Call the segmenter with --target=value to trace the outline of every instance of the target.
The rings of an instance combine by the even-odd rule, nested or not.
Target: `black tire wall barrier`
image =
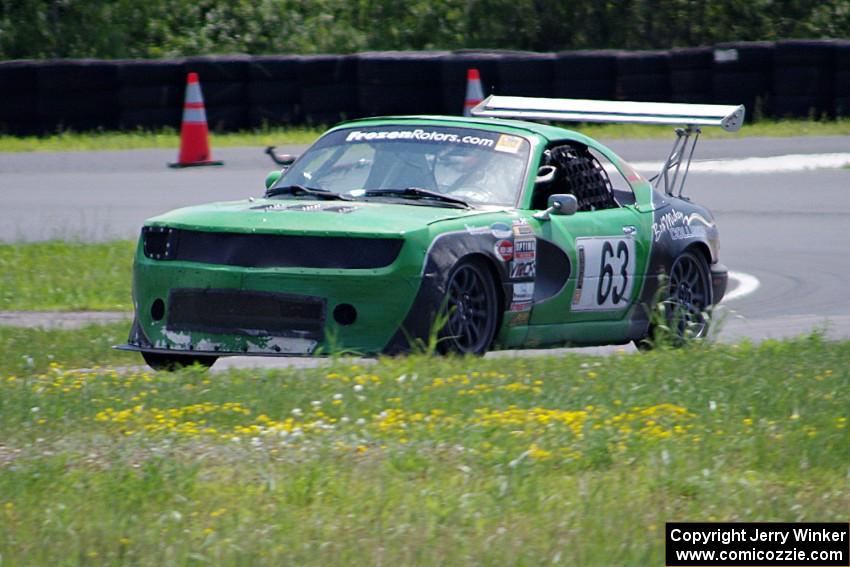
[[[850,41],[836,42],[835,47],[833,95],[836,116],[850,116]]]
[[[280,125],[324,125],[362,116],[409,114],[462,114],[469,68],[478,68],[484,93],[525,96],[698,103],[745,104],[748,117],[850,116],[850,41],[824,40],[791,40],[775,42],[738,42],[698,48],[629,52],[606,50],[545,53],[487,50],[412,52],[368,52],[350,55],[211,56],[166,60],[24,60],[0,62],[0,131],[20,135],[50,133],[65,129],[75,130],[180,127],[187,72],[199,73],[210,130],[225,131]]]
[[[447,52],[367,52],[357,55],[358,100],[360,110],[364,116],[412,114],[442,114],[446,112],[442,103],[440,75],[441,63]]]
[[[253,58],[248,65],[248,80],[245,93],[248,112],[247,119],[248,125],[253,128],[263,127],[267,125],[296,123],[299,119],[300,114],[301,93],[298,80],[298,73],[300,61],[298,57],[280,57],[267,56]]]
[[[500,87],[499,94],[515,96],[554,97],[553,74],[555,55],[546,53],[516,52],[514,53],[507,53],[500,58],[497,65]]]
[[[182,108],[185,90],[186,75],[182,60],[166,61],[127,60],[117,62],[119,87],[117,95],[121,110],[119,122],[123,129],[156,129],[165,126],[179,128],[182,115]]]
[[[687,49],[675,49],[670,51],[670,72],[671,98],[672,102],[691,103],[700,103],[713,99],[712,71],[713,59],[713,50],[709,48],[689,48]]]
[[[790,40],[777,42],[774,51],[773,104],[773,113],[779,117],[804,117],[809,116],[834,115],[833,90],[833,83],[835,52],[835,43],[827,41]]]
[[[671,101],[670,64],[670,53],[665,51],[639,51],[621,53],[617,60],[618,97],[624,100],[647,101]]]
[[[774,66],[773,55],[775,44],[771,42],[750,42],[746,43],[726,43],[715,46],[713,66],[713,101],[722,104],[745,104],[748,119],[759,114],[766,116],[771,116],[773,73]]]
[[[330,125],[343,120],[360,116],[358,99],[357,58],[351,55],[338,56],[334,55],[301,56],[298,68],[298,83],[300,90],[302,121],[310,125]]]
[[[562,52],[557,54],[553,62],[553,86],[554,96],[560,98],[567,98],[613,100],[617,99],[617,64],[620,51],[607,50],[605,51],[592,51]]]
[[[39,134],[42,130],[42,125],[39,113],[38,102],[39,95],[38,74],[39,62],[26,60],[16,61],[0,62],[0,108],[0,129],[17,134]]]
[[[42,63],[38,69],[38,109],[43,128],[52,128],[60,129],[71,127],[86,129],[101,127],[108,129],[115,129],[119,127],[120,108],[115,94],[119,86],[117,75],[118,67],[111,62],[96,60],[53,60]]]

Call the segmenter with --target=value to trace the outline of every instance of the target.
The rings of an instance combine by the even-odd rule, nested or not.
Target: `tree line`
[[[714,44],[729,41],[771,40],[793,38],[850,38],[850,0],[573,0],[143,0],[0,0],[0,59],[40,58],[152,58],[212,54],[345,53],[372,50],[448,50],[468,48],[550,51],[586,49],[663,49]]]

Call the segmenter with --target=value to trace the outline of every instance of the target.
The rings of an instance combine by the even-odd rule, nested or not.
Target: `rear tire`
[[[448,321],[440,332],[440,351],[445,353],[484,355],[493,341],[497,330],[498,310],[499,299],[494,281],[484,262],[479,259],[462,260],[452,270],[447,280],[445,305]]]
[[[661,313],[672,346],[683,346],[688,340],[704,338],[708,334],[709,324],[707,310],[712,306],[712,286],[709,266],[703,255],[697,252],[685,251],[676,258],[670,270]],[[655,342],[661,338],[656,323],[651,323],[646,337],[634,341],[637,348],[642,351],[651,350]]]
[[[214,356],[198,355],[168,354],[141,352],[142,356],[145,361],[153,370],[173,372],[187,366],[191,366],[197,363],[202,367],[209,368],[214,364],[218,357]]]

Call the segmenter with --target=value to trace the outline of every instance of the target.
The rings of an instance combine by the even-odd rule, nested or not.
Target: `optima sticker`
[[[526,262],[534,261],[536,257],[536,238],[516,238],[514,242],[514,258],[518,261],[528,261]]]

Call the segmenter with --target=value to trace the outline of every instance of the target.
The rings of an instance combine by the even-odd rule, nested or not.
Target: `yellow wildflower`
[[[536,444],[533,443],[528,450],[528,456],[533,459],[538,460],[546,460],[552,457],[552,452],[548,450],[543,449]]]

